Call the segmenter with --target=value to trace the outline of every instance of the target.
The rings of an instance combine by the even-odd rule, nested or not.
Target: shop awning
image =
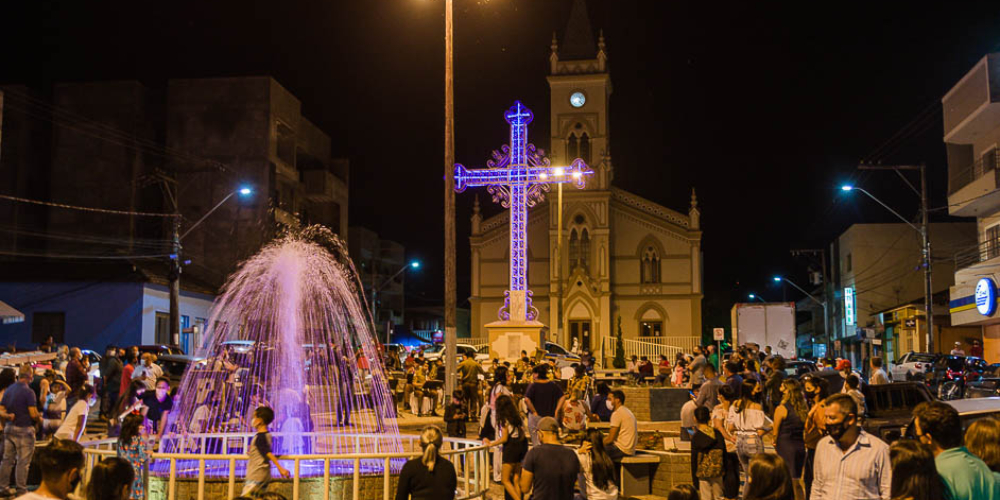
[[[0,301],[0,321],[3,324],[19,323],[25,320],[24,314],[3,301]]]

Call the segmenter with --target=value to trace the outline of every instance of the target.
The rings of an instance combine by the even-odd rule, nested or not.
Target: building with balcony
[[[955,276],[950,299],[951,324],[980,326],[985,358],[994,362],[1000,360],[1000,315],[996,311],[996,290],[1000,272],[1000,173],[997,153],[1000,142],[1000,53],[992,53],[982,58],[942,99],[944,130],[944,140],[948,155],[949,190],[948,202],[950,215],[976,218],[977,243],[954,255]]]
[[[880,314],[905,304],[919,303],[922,310],[925,291],[920,234],[906,223],[886,224],[856,224],[851,226],[830,245],[832,292],[829,310],[834,355],[847,357],[857,364],[872,355],[879,355],[891,362],[899,352],[927,350],[925,330],[909,330],[913,335],[887,338],[880,327]],[[974,223],[931,223],[928,228],[933,254],[937,256],[952,255],[956,250],[975,245],[976,232]],[[936,321],[947,309],[946,294],[953,282],[954,266],[952,259],[934,259],[932,278],[935,313],[934,350],[940,350],[941,321]]]

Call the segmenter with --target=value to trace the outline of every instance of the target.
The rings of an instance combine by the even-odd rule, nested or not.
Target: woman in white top
[[[619,495],[618,489],[614,481],[614,465],[612,459],[607,453],[603,444],[603,433],[597,429],[589,429],[583,442],[577,452],[581,473],[585,482],[585,500],[617,500]]]
[[[497,440],[503,439],[502,430],[498,425],[497,419],[496,404],[497,398],[504,395],[509,396],[513,395],[512,391],[507,387],[508,377],[508,370],[506,366],[496,366],[494,373],[494,385],[491,390],[489,396],[490,420],[491,424],[496,431],[496,436]],[[500,447],[496,447],[493,452],[493,456],[494,466],[493,474],[495,482],[501,482],[502,478],[502,453]]]
[[[96,392],[93,386],[88,384],[84,384],[76,395],[77,399],[73,406],[62,423],[55,432],[54,437],[61,439],[70,440],[78,442],[83,435],[86,427],[86,423],[90,409],[96,402]]]
[[[44,438],[53,433],[61,426],[66,409],[66,399],[71,388],[62,380],[56,379],[50,384],[48,392],[45,397],[43,406],[42,435]]]
[[[755,393],[758,383],[753,380],[745,380],[741,386],[740,398],[730,406],[727,422],[727,430],[736,437],[736,451],[744,474],[748,474],[749,461],[756,455],[764,451],[762,436],[768,433],[772,426],[772,422],[764,413],[761,405],[755,401]],[[748,481],[744,481],[741,498],[746,496]]]

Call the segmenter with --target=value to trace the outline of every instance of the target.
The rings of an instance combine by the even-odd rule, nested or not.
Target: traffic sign
[[[714,328],[713,331],[713,340],[716,341],[720,341],[724,340],[724,336],[725,330],[724,328]]]

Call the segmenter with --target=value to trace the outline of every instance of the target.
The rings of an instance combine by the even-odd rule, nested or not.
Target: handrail
[[[324,487],[324,500],[329,500],[330,471],[331,462],[353,461],[353,469],[345,477],[352,478],[352,499],[359,500],[361,469],[362,462],[382,462],[382,472],[368,471],[366,477],[382,475],[383,500],[389,500],[392,470],[391,460],[421,457],[414,444],[420,436],[408,435],[393,436],[398,439],[403,450],[408,442],[410,451],[399,451],[380,453],[327,453],[283,455],[278,460],[283,463],[292,462],[291,472],[292,500],[303,498],[300,486],[301,472],[300,466],[302,462],[323,462],[322,478]],[[168,461],[169,466],[166,478],[167,500],[176,500],[178,493],[178,462],[198,461],[197,494],[192,497],[202,500],[206,499],[205,486],[206,462],[227,462],[227,498],[232,498],[236,495],[237,461],[246,461],[250,458],[245,452],[248,446],[247,439],[254,433],[192,433],[168,436],[164,439],[185,440],[202,440],[215,438],[240,439],[244,453],[236,454],[166,452],[150,452],[146,470],[153,461]],[[461,471],[459,482],[465,495],[455,500],[469,500],[473,498],[486,498],[490,485],[489,461],[492,446],[488,446],[476,440],[445,437],[444,441],[451,444],[440,451],[441,455],[450,458]],[[91,469],[103,456],[115,456],[114,444],[118,441],[113,438],[83,442],[85,456],[86,454],[84,477],[89,480]],[[276,433],[271,436],[322,437],[327,438],[336,436],[354,438],[356,451],[360,446],[360,438],[389,438],[384,434],[361,433],[357,434],[309,432],[305,433]],[[193,479],[186,476],[185,481]]]

